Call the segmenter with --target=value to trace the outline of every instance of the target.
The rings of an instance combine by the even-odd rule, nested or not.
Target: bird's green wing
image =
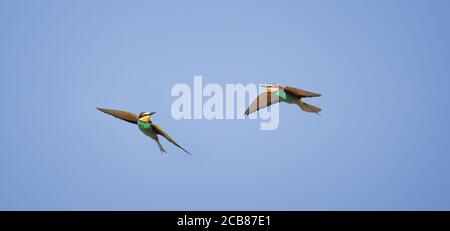
[[[181,149],[187,153],[191,155],[191,153],[187,151],[187,150],[182,147],[177,143],[164,131],[157,125],[153,123],[152,122],[152,127],[154,128],[157,133],[158,134],[163,136],[164,137],[173,144]]]
[[[294,95],[301,98],[302,97],[316,97],[321,96],[321,94],[307,91],[293,87],[288,86],[284,88],[284,92],[285,91]]]
[[[137,125],[138,117],[136,114],[129,112],[118,110],[111,109],[99,108],[97,106],[97,109],[105,113],[120,119]]]
[[[248,115],[261,109],[269,106],[273,104],[275,104],[279,102],[279,98],[277,94],[265,92],[261,94],[260,94],[250,105],[246,110],[244,114],[247,115]]]

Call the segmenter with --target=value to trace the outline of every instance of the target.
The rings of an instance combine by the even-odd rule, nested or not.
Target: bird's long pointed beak
[[[269,85],[267,84],[260,84],[261,87],[267,88]]]

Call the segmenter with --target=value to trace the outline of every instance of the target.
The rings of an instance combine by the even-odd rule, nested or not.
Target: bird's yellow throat
[[[267,87],[267,92],[272,93],[277,91],[280,89],[273,87]]]
[[[141,121],[146,123],[150,121],[151,117],[152,116],[149,115],[145,116],[139,119]]]

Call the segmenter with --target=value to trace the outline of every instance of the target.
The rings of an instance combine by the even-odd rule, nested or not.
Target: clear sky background
[[[401,0],[383,1],[62,1],[0,0],[0,7],[0,161],[0,209],[7,210],[450,210],[450,125],[449,118],[450,2],[445,0],[421,1]],[[322,93],[322,97],[307,101],[323,108],[322,117],[302,112],[294,105],[281,105],[280,126],[275,131],[260,131],[258,120],[173,120],[170,113],[171,104],[176,98],[170,96],[171,87],[179,82],[192,86],[194,74],[203,74],[203,83],[279,83]],[[168,155],[161,155],[153,141],[141,134],[135,126],[98,112],[96,106],[136,111],[157,111],[154,120],[195,156],[190,157],[163,139]]]

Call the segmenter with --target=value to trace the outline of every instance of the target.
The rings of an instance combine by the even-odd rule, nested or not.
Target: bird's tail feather
[[[321,110],[321,109],[317,107],[306,103],[302,101],[300,101],[300,102],[296,104],[304,111],[309,112],[316,113],[318,114]]]
[[[163,153],[167,153],[165,149],[163,147],[159,141],[156,141],[156,143],[157,143],[159,148],[162,154]]]

